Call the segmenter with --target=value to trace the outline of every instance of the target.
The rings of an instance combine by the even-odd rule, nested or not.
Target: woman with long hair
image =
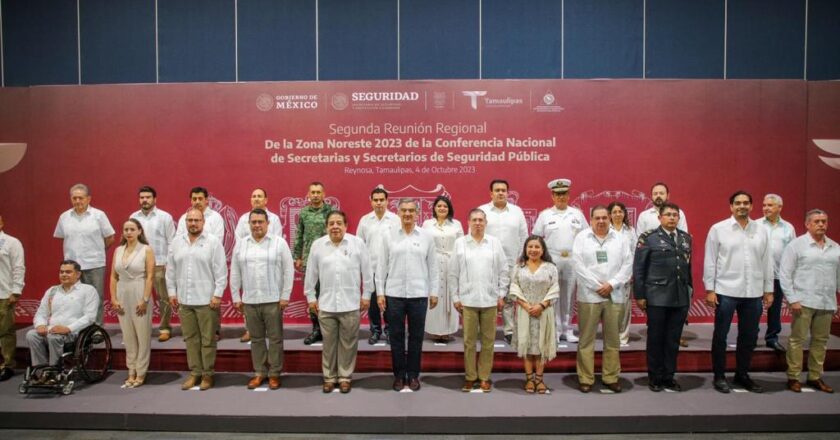
[[[110,281],[111,308],[117,313],[125,347],[128,376],[123,385],[127,388],[134,388],[143,385],[150,361],[151,330],[151,313],[148,309],[153,281],[155,262],[153,250],[149,245],[140,222],[132,218],[124,223],[121,241],[114,253]]]
[[[635,231],[630,225],[626,207],[622,202],[614,201],[607,206],[611,224],[610,228],[614,230],[624,238],[630,248],[631,256],[635,255],[637,237]],[[630,325],[632,310],[632,279],[624,286],[625,301],[621,319],[619,323],[619,338],[621,347],[629,344]]]
[[[542,237],[532,235],[525,242],[522,256],[512,270],[509,294],[518,305],[512,343],[519,357],[523,358],[526,377],[525,392],[544,394],[549,389],[543,380],[543,375],[545,363],[556,357],[557,343],[555,335],[555,325],[553,304],[559,296],[558,271],[547,250],[545,242]]]
[[[460,222],[454,218],[454,210],[448,197],[441,195],[434,200],[433,207],[434,218],[426,220],[421,227],[426,230],[433,236],[435,241],[438,265],[439,291],[439,299],[437,307],[428,309],[425,324],[425,331],[430,334],[436,343],[447,343],[452,335],[458,331],[459,316],[450,297],[448,290],[448,273],[449,259],[454,249],[455,240],[464,235],[463,228]]]

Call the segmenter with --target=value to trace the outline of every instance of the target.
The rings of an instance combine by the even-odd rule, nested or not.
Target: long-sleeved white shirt
[[[821,249],[810,234],[806,233],[793,240],[784,251],[780,267],[780,283],[788,303],[799,303],[804,306],[820,310],[837,310],[837,304],[836,294],[840,288],[840,245],[826,236],[824,245]]]
[[[502,210],[498,208],[491,202],[478,207],[486,213],[486,226],[485,233],[499,239],[504,249],[508,266],[512,267],[522,253],[524,244],[528,236],[528,232],[527,221],[521,208],[508,202]]]
[[[638,216],[636,224],[636,235],[638,236],[647,231],[658,228],[661,224],[659,217],[658,207],[654,206],[644,211]],[[680,209],[680,218],[676,228],[688,233],[687,221],[686,217],[682,209]]]
[[[70,209],[61,214],[57,223],[53,237],[63,239],[63,246],[64,258],[73,260],[79,263],[82,270],[94,269],[106,266],[106,256],[104,238],[113,236],[115,232],[104,212],[89,205],[87,210],[79,216],[74,209]]]
[[[774,292],[773,260],[767,231],[758,221],[750,220],[745,229],[740,226],[733,216],[712,226],[707,236],[705,247],[703,282],[706,290],[732,297],[745,298],[761,297],[765,292]]]
[[[449,260],[448,280],[449,292],[453,302],[460,302],[463,306],[483,308],[494,307],[498,304],[498,300],[507,296],[510,282],[508,264],[505,251],[500,240],[485,233],[481,241],[476,241],[472,235],[467,235],[459,238],[455,241],[453,253]]]
[[[241,215],[239,219],[235,231],[235,237],[237,242],[247,237],[251,236],[250,223],[249,225],[250,214],[250,210]],[[283,238],[283,226],[279,216],[267,210],[268,228],[267,235],[276,235]]]
[[[372,271],[376,271],[383,242],[392,232],[400,227],[400,219],[395,213],[386,210],[381,219],[377,217],[374,210],[360,218],[355,235],[366,243],[371,263]]]
[[[781,259],[785,248],[792,240],[796,238],[796,233],[794,228],[791,224],[780,217],[776,224],[771,223],[765,217],[759,222],[768,230],[774,265],[774,275],[775,279],[780,279],[779,271]]]
[[[173,241],[167,261],[165,278],[169,295],[176,295],[179,304],[194,306],[203,306],[208,305],[213,297],[222,298],[227,282],[227,273],[225,252],[221,242],[216,236],[203,232],[194,242],[190,243],[188,235],[178,234]]]
[[[360,290],[362,299],[369,300],[373,290],[373,276],[366,244],[359,238],[350,234],[345,234],[341,242],[337,245],[333,243],[328,235],[318,238],[311,246],[306,266],[304,293],[309,303],[316,302],[315,287],[320,280],[320,293],[317,299],[320,310],[332,313],[338,313],[356,310],[360,309]]]
[[[33,323],[36,328],[43,325],[47,326],[48,330],[55,326],[60,325],[68,327],[72,333],[76,333],[95,322],[99,305],[99,295],[93,286],[77,282],[67,291],[60,285],[53,286],[45,292],[34,318]]]
[[[135,211],[130,217],[139,221],[143,227],[144,233],[154,253],[156,266],[165,266],[169,250],[169,247],[175,235],[175,224],[171,215],[165,211],[155,207],[148,214],[144,214],[141,210]]]
[[[430,234],[417,226],[407,235],[402,227],[391,232],[390,236],[383,243],[375,277],[377,286],[384,286],[381,290],[377,290],[377,296],[388,296],[402,298],[419,298],[431,296],[435,297],[439,296],[438,264],[434,240]]]
[[[219,239],[223,244],[225,236],[225,223],[223,218],[219,213],[208,207],[203,213],[205,222],[203,229],[203,233],[212,235]],[[188,231],[186,227],[186,211],[179,219],[176,232],[176,235],[188,235]]]
[[[613,287],[610,297],[614,303],[625,303],[624,289],[632,274],[633,257],[623,236],[611,228],[603,241],[590,229],[577,234],[573,246],[572,257],[576,281],[578,287],[577,294],[578,301],[584,303],[599,303],[608,300],[595,292],[600,288],[602,283],[607,282]]]
[[[278,235],[267,234],[258,243],[251,234],[236,243],[231,259],[230,276],[230,289],[233,303],[242,302],[246,304],[254,304],[275,303],[281,300],[289,300],[292,291],[294,276],[294,268],[290,248],[284,239]]]
[[[0,230],[0,299],[8,299],[11,294],[21,294],[24,286],[25,269],[24,250],[20,241]]]
[[[563,210],[559,210],[555,207],[548,208],[540,213],[534,225],[533,234],[544,238],[550,255],[555,263],[559,263],[562,258],[568,258],[571,253],[575,238],[580,232],[588,228],[588,224],[582,212],[577,208],[570,206]]]

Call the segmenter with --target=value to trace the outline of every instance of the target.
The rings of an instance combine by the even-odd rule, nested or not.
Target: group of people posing
[[[468,211],[466,235],[449,199],[440,195],[433,203],[434,216],[418,227],[418,201],[401,198],[395,213],[388,210],[388,193],[378,186],[370,192],[371,212],[361,217],[353,236],[347,214],[327,204],[324,184],[315,181],[308,186],[308,204],[300,211],[292,248],[284,239],[279,217],[267,210],[267,192],[256,188],[251,195],[251,209],[239,219],[229,273],[223,245],[225,221],[209,205],[209,192],[200,186],[190,190],[191,208],[175,223],[171,215],[156,207],[157,191],[146,185],[138,190],[140,208],[123,223],[121,240],[114,253],[110,275],[110,304],[119,317],[126,353],[128,389],[144,385],[150,358],[152,291],[159,296],[161,315],[159,341],[170,339],[172,312],[179,314],[190,374],[181,389],[212,389],[222,294],[229,287],[234,307],[244,314],[254,371],[246,387],[280,389],[283,364],[283,310],[288,306],[296,269],[304,273],[304,288],[313,328],[303,341],[307,346],[322,340],[323,392],[350,393],[357,352],[361,312],[368,311],[371,345],[385,336],[390,345],[395,391],[419,391],[422,345],[426,332],[438,343],[448,343],[462,321],[465,375],[462,390],[490,392],[498,313],[502,315],[504,338],[524,361],[526,393],[545,393],[550,389],[543,379],[544,365],[555,357],[559,343],[577,343],[578,390],[588,394],[595,384],[594,352],[598,324],[603,330],[602,386],[614,393],[621,392],[619,349],[628,342],[632,300],[647,316],[647,366],[651,391],[682,390],[675,377],[680,340],[692,298],[692,240],[683,211],[669,200],[668,186],[657,182],[650,191],[654,206],[640,214],[635,229],[631,227],[626,207],[619,201],[591,208],[588,216],[569,204],[571,180],[558,178],[547,183],[554,205],[540,213],[530,233],[522,210],[508,201],[509,182],[498,179],[489,183],[491,202]],[[794,228],[780,217],[782,198],[771,193],[763,199],[764,219],[750,220],[753,201],[749,193],[737,190],[729,199],[732,216],[711,227],[706,240],[703,274],[707,305],[715,309],[712,357],[715,390],[728,394],[732,387],[725,377],[726,340],[734,314],[739,314],[734,383],[754,393],[763,389],[748,376],[764,307],[768,307],[767,346],[787,354],[789,390],[800,392],[804,342],[810,336],[807,385],[825,392],[834,392],[822,379],[822,367],[840,280],[840,247],[826,235],[828,217],[824,210],[809,210],[805,217],[806,233],[796,238]],[[65,260],[60,264],[59,284],[46,291],[27,336],[33,365],[59,362],[64,344],[89,324],[102,322],[106,252],[116,235],[105,213],[91,206],[90,188],[78,183],[69,190],[73,207],[60,216],[54,236],[63,240]],[[0,216],[0,346],[3,358],[0,381],[14,374],[14,306],[24,286],[23,249],[18,240],[5,234]],[[781,298],[786,297],[793,319],[787,348],[779,342]],[[571,317],[576,296],[579,332],[576,336]]]

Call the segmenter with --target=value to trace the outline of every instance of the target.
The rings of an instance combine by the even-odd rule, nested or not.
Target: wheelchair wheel
[[[88,383],[94,383],[102,381],[106,376],[111,366],[112,347],[110,338],[106,331],[100,326],[93,324],[82,331],[77,339],[74,354],[76,371],[81,379]],[[70,382],[70,392],[72,392],[72,382]]]

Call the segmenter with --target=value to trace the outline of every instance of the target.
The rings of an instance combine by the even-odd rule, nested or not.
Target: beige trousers
[[[213,375],[216,356],[217,342],[215,336],[216,331],[219,326],[220,318],[219,309],[212,309],[208,306],[192,306],[180,305],[179,310],[183,337],[186,346],[188,367],[193,376]]]
[[[464,358],[465,370],[465,380],[472,381],[478,380],[489,381],[492,370],[494,353],[494,342],[496,331],[496,325],[497,307],[480,308],[464,306],[463,311]],[[478,357],[478,363],[476,363],[476,344],[479,334],[481,338],[481,351]]]
[[[786,355],[788,367],[787,374],[789,379],[798,379],[803,367],[803,343],[810,332],[810,345],[808,359],[808,373],[807,380],[817,380],[822,377],[827,345],[830,333],[833,311],[829,310],[820,310],[802,306],[800,315],[793,315],[788,349]]]
[[[137,315],[136,308],[143,300],[143,285],[145,281],[142,277],[141,279],[120,281],[117,286],[118,301],[122,304],[124,312],[117,315],[122,333],[126,356],[126,365],[130,375],[145,376],[149,366],[151,343],[151,325],[152,309],[147,307],[147,313],[142,316]],[[131,288],[120,288],[129,283],[135,283],[139,285]]]
[[[251,336],[251,342],[250,347],[253,367],[256,375],[265,377],[267,372],[269,377],[279,377],[282,371],[283,363],[283,331],[282,320],[283,314],[277,302],[257,304],[244,304],[243,308],[246,321],[246,327]]]
[[[615,304],[610,300],[599,303],[586,303],[578,302],[578,311],[580,335],[578,344],[577,359],[577,373],[580,384],[593,384],[595,379],[594,374],[594,347],[599,321],[602,325],[604,346],[602,357],[602,381],[605,385],[617,382],[620,374],[619,343],[619,323],[623,309],[623,304]]]
[[[357,355],[360,314],[358,310],[336,313],[320,311],[318,317],[321,333],[323,338],[322,361],[322,369],[324,382],[349,382],[355,367]]]

